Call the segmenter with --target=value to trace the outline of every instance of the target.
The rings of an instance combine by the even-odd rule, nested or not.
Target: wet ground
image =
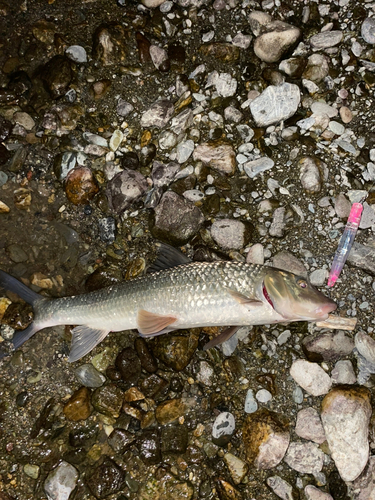
[[[359,329],[373,336],[373,317],[375,197],[374,99],[375,65],[373,25],[364,34],[363,22],[375,17],[373,2],[227,1],[180,0],[147,7],[135,1],[0,1],[0,267],[49,298],[83,293],[142,274],[155,257],[155,243],[159,239],[180,247],[194,260],[230,259],[263,262],[295,270],[298,258],[315,284],[338,303],[338,316],[357,319],[356,331],[345,334],[352,339]],[[297,412],[311,406],[320,411],[321,398],[300,390],[288,371],[298,357],[320,363],[329,374],[338,359],[350,359],[356,376],[361,372],[354,354],[337,351],[334,356],[316,358],[301,346],[306,335],[323,331],[305,322],[241,330],[237,346],[202,351],[214,330],[183,332],[136,344],[137,332],[112,333],[82,360],[69,365],[70,328],[56,327],[39,332],[20,349],[0,362],[0,499],[220,499],[308,498],[304,487],[312,484],[336,499],[364,498],[339,476],[326,443],[324,467],[313,474],[290,467],[284,460],[269,470],[258,470],[242,435],[248,391],[257,394],[256,405],[276,414],[293,441],[300,440],[294,431]],[[353,256],[333,290],[326,288],[327,273],[357,190],[368,191],[366,213],[356,241],[366,246],[368,258]],[[274,52],[275,44],[284,47],[272,62],[253,50],[263,29],[249,21],[252,11],[260,11],[299,30],[289,41],[266,42],[266,53]],[[0,316],[12,301],[2,320],[2,344],[8,350],[14,327],[22,329],[30,320],[30,309],[14,295],[0,294]],[[265,123],[248,106],[269,86],[281,87],[285,81],[295,85],[300,96],[295,110],[283,93],[265,107],[280,117]],[[212,436],[215,418],[229,412],[235,417],[235,429],[221,440]],[[277,496],[266,480],[277,474],[291,485],[290,497]],[[322,47],[309,42],[320,31],[334,34]],[[214,224],[228,218],[230,230],[215,238]],[[67,497],[62,494],[63,477],[55,472],[67,465]],[[77,377],[77,369],[85,363],[91,364],[85,379]],[[324,102],[329,108],[313,110],[316,102]],[[230,467],[228,452],[240,460]],[[210,153],[197,153],[200,145],[207,145]],[[373,392],[372,378],[361,381]],[[162,98],[161,111],[151,106]],[[224,145],[229,148],[221,156],[216,151]],[[314,53],[324,57],[316,62],[310,59]],[[168,206],[165,192],[175,196]],[[336,32],[343,33],[337,44],[333,39]],[[289,61],[288,71],[279,63]]]

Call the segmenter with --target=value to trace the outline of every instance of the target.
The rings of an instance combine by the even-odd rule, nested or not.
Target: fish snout
[[[327,317],[329,313],[333,312],[337,307],[337,305],[333,300],[329,299],[325,303],[319,306],[315,311],[316,314],[320,317]]]

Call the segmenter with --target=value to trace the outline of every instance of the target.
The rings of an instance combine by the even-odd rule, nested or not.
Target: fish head
[[[263,283],[263,295],[276,311],[279,314],[284,317],[286,321],[315,321],[327,319],[329,313],[335,310],[337,306],[333,300],[327,297],[313,286],[306,278],[287,272],[275,269],[266,274]]]

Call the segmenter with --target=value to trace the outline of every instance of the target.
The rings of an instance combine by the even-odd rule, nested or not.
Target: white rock
[[[86,63],[87,61],[87,55],[86,50],[81,46],[77,45],[73,45],[69,47],[68,47],[65,52],[68,57],[72,60],[79,63]]]
[[[331,373],[331,378],[333,383],[338,384],[356,384],[357,380],[352,364],[350,360],[340,360],[336,362],[336,363]]]
[[[244,478],[247,473],[248,469],[247,463],[241,460],[241,459],[230,453],[226,453],[224,456],[224,460],[229,470],[233,480],[234,484],[240,484]]]
[[[283,479],[278,476],[272,476],[266,479],[267,484],[277,496],[283,500],[293,500],[296,498],[293,494],[293,490],[292,486]]]
[[[272,395],[269,391],[265,389],[260,389],[256,394],[256,398],[259,402],[264,403],[266,403],[272,400]]]
[[[48,500],[68,500],[72,491],[73,491],[76,486],[78,480],[79,474],[75,467],[68,463],[69,462],[62,461],[59,465],[48,474],[44,484],[44,490],[47,496]]]
[[[109,144],[110,148],[112,151],[116,151],[120,145],[122,141],[124,136],[121,130],[117,129],[113,132]]]
[[[359,228],[362,229],[367,229],[371,227],[375,224],[375,213],[372,207],[366,202],[364,202],[363,205],[363,210],[360,222]]]
[[[251,246],[247,255],[246,260],[247,263],[264,265],[264,248],[262,244],[258,243]]]
[[[328,277],[329,272],[325,269],[317,269],[310,274],[310,281],[312,285],[317,286],[322,286],[325,282]]]
[[[335,388],[325,397],[322,403],[322,411],[321,415],[322,421],[332,458],[333,459],[343,481],[353,481],[361,474],[367,463],[369,456],[368,427],[372,411],[370,399],[370,392],[367,388],[361,387],[346,388],[345,386]]]
[[[375,340],[371,337],[362,331],[359,331],[355,337],[355,345],[360,354],[368,361],[373,364],[375,364]]]
[[[229,436],[233,434],[235,430],[235,419],[233,415],[229,412],[221,412],[216,418],[214,422],[212,430],[212,434],[215,439],[218,439],[224,436]]]
[[[190,201],[195,202],[193,203],[200,201],[204,198],[204,193],[196,189],[192,189],[194,190],[188,190],[183,193],[184,198],[188,199]]]
[[[190,157],[194,150],[194,141],[190,139],[177,144],[177,162],[181,164],[186,162]]]
[[[332,118],[338,115],[338,111],[337,108],[335,108],[329,105],[324,102],[318,101],[314,101],[310,107],[311,111],[316,115],[328,115],[329,118]]]
[[[370,17],[372,18],[366,18],[363,22],[361,28],[361,33],[362,37],[366,43],[373,44],[375,44],[375,21],[374,17]]]
[[[216,243],[220,246],[225,249],[241,249],[244,245],[244,240],[246,228],[244,224],[240,221],[232,219],[223,219],[214,222],[211,227],[211,234]]]
[[[272,124],[278,123],[289,118],[295,114],[298,108],[300,101],[300,91],[298,85],[287,83],[283,83],[282,85],[276,86],[270,85],[256,98],[250,103],[250,110],[254,119],[259,127],[266,127]]]
[[[328,393],[332,383],[329,376],[318,364],[310,362],[306,360],[300,359],[293,362],[290,371],[292,377],[305,391],[314,396],[320,396]]]
[[[300,473],[309,474],[315,474],[321,471],[323,467],[324,457],[324,453],[319,449],[318,444],[309,442],[305,443],[301,442],[291,442],[286,454],[284,460],[289,466]]]
[[[155,8],[159,6],[165,2],[165,0],[142,0],[143,5],[144,5],[149,8]]]
[[[243,49],[247,49],[250,45],[252,38],[250,35],[245,35],[241,33],[239,33],[233,38],[232,43],[232,44],[238,47]]]
[[[312,36],[310,39],[310,44],[312,48],[317,49],[323,49],[331,47],[338,45],[341,41],[343,37],[343,32],[336,30],[331,30],[333,31],[322,32]]]
[[[254,178],[261,173],[271,169],[274,165],[274,161],[271,158],[267,157],[264,157],[244,163],[244,170],[247,175],[252,179]]]
[[[333,497],[328,493],[320,490],[314,486],[313,485],[309,485],[305,487],[304,492],[306,496],[307,500],[333,500]]]
[[[199,160],[206,164],[215,170],[219,171],[219,172],[231,175],[234,173],[236,164],[235,161],[235,153],[232,146],[228,144],[216,146],[206,143],[202,143],[196,147],[193,154],[193,158],[195,161]]]
[[[318,444],[322,444],[326,439],[324,431],[320,417],[317,411],[313,407],[309,407],[298,411],[295,431],[297,435],[307,440],[310,440]]]
[[[174,107],[172,102],[166,99],[159,99],[151,105],[149,109],[144,112],[141,118],[141,126],[145,128],[152,127],[163,128],[168,122],[172,116],[174,111]]]
[[[215,84],[216,89],[219,95],[223,97],[227,97],[235,95],[237,88],[237,80],[228,73],[220,73],[217,78]]]
[[[252,389],[249,389],[246,396],[245,402],[245,406],[244,408],[246,413],[253,413],[258,410],[258,405],[254,397],[254,393]]]

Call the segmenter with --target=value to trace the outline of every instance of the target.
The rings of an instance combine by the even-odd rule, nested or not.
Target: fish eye
[[[305,280],[301,279],[299,280],[298,280],[297,284],[302,288],[306,288],[307,286],[307,282]]]

